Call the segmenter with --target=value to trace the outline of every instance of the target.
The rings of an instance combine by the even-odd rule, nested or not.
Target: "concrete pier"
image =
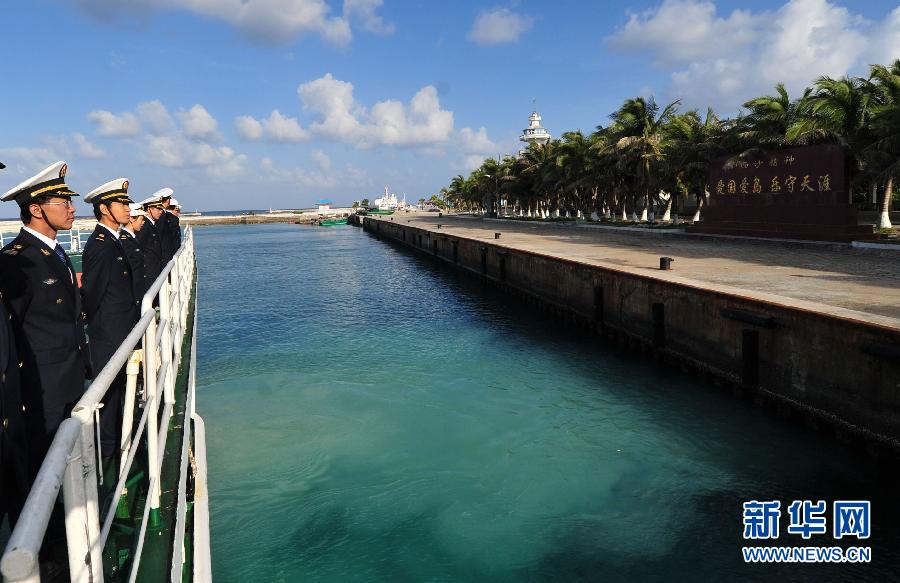
[[[708,373],[717,379],[777,405],[866,440],[900,450],[900,251],[855,249],[845,245],[780,243],[645,232],[428,215],[401,215],[363,218],[363,228],[374,236],[396,242],[464,270],[526,298],[568,320],[587,326],[612,339],[652,351],[657,357]],[[659,270],[659,257],[673,257],[672,271]]]

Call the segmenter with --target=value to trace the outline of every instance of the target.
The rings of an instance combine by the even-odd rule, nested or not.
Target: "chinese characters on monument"
[[[847,240],[872,237],[872,227],[858,226],[856,209],[850,204],[850,191],[846,172],[847,162],[845,150],[835,144],[778,150],[762,151],[744,156],[731,155],[720,158],[711,164],[709,179],[709,204],[701,224],[689,230],[699,232],[767,237],[830,240]]]

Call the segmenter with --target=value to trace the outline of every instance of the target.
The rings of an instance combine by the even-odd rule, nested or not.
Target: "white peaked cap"
[[[180,207],[180,204],[177,199],[173,198],[171,198],[169,202],[169,206],[178,207]]]
[[[5,201],[9,201],[14,200],[22,191],[46,182],[59,181],[66,175],[67,166],[64,161],[58,161],[43,170],[37,174],[25,180],[3,194],[0,200]],[[56,190],[69,190],[63,183],[62,187]],[[49,190],[47,194],[53,194]],[[69,194],[64,195],[69,197]],[[38,196],[39,194],[33,195]]]
[[[168,198],[172,196],[174,192],[173,188],[165,187],[155,192],[152,196],[159,199]]]
[[[127,191],[129,183],[128,178],[117,178],[106,183],[94,189],[85,196],[84,202],[89,203],[97,203],[102,202],[104,198],[127,198]],[[103,196],[108,193],[114,196],[105,197]]]
[[[133,203],[129,204],[130,212],[130,217],[137,217],[142,216],[146,217],[147,213],[142,209],[141,203]]]
[[[160,197],[154,194],[147,198],[139,202],[140,205],[147,205],[159,202],[161,200]]]

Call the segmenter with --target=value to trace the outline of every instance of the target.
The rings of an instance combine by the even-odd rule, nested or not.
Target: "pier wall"
[[[411,248],[471,273],[622,344],[647,351],[663,361],[710,375],[716,380],[787,413],[799,411],[808,420],[834,428],[839,435],[860,437],[896,451],[900,448],[900,329],[853,317],[854,311],[843,317],[815,310],[816,303],[803,307],[736,293],[724,293],[688,279],[681,281],[640,274],[506,247],[492,241],[472,239],[383,219],[355,217],[368,233]]]

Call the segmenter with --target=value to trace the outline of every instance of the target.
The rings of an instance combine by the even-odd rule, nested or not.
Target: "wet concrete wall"
[[[660,360],[711,375],[716,382],[775,406],[780,412],[801,414],[802,419],[834,429],[839,435],[864,439],[868,443],[900,451],[900,328],[864,319],[866,315],[853,312],[847,318],[741,293],[723,293],[689,281],[675,282],[655,277],[650,269],[645,275],[504,247],[496,243],[464,238],[389,220],[366,218],[363,227],[376,237],[404,245],[503,287],[576,324],[585,326],[618,343],[650,352]]]

